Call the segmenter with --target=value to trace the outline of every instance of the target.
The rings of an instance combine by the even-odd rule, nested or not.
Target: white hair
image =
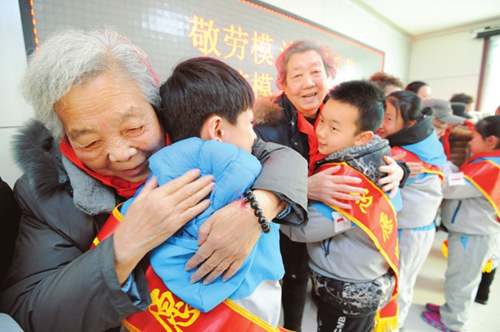
[[[106,28],[102,30],[82,30],[71,28],[63,28],[50,35],[41,46],[39,52],[34,53],[30,56],[26,72],[21,83],[21,87],[24,97],[34,108],[36,118],[40,120],[52,134],[53,138],[60,139],[65,135],[62,123],[54,111],[53,106],[74,86],[111,69],[115,69],[137,83],[142,95],[156,110],[159,108],[160,100],[158,88],[159,80],[144,51],[130,42],[127,38],[110,28]]]

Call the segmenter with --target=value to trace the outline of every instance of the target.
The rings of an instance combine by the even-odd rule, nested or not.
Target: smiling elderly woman
[[[102,331],[119,326],[122,319],[133,313],[145,310],[151,301],[145,277],[139,263],[148,252],[163,242],[208,206],[207,196],[215,186],[212,176],[199,177],[199,170],[192,170],[161,187],[152,179],[137,197],[113,235],[89,251],[92,242],[115,206],[133,194],[149,175],[148,158],[165,145],[165,134],[159,123],[157,108],[159,104],[158,79],[145,54],[125,38],[113,31],[85,31],[63,29],[50,36],[31,58],[23,82],[23,90],[27,100],[33,104],[37,118],[25,126],[16,138],[16,157],[25,174],[17,181],[14,192],[23,212],[13,263],[0,296],[0,310],[13,316],[26,331]],[[241,202],[235,202],[214,213],[200,229],[201,248],[187,264],[186,269],[198,268],[191,279],[210,282],[222,274],[225,279],[233,276],[252,249],[262,231],[252,209],[241,209]],[[262,173],[252,187],[265,216],[271,221],[287,205],[291,211],[281,222],[288,224],[302,224],[307,218],[306,179],[296,182],[302,176],[287,166],[301,161],[290,149],[271,156],[264,162]]]

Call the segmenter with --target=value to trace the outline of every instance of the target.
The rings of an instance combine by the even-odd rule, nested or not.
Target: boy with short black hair
[[[208,313],[224,301],[238,304],[240,312],[248,311],[244,316],[271,331],[275,331],[279,320],[281,304],[281,290],[279,282],[284,272],[279,246],[278,225],[269,225],[265,218],[257,216],[258,207],[245,205],[246,201],[242,201],[242,207],[253,208],[265,233],[261,235],[250,255],[232,278],[224,282],[220,276],[210,285],[189,282],[193,271],[185,271],[185,264],[198,249],[198,229],[215,210],[240,198],[250,188],[267,190],[275,194],[283,202],[281,206],[282,212],[274,220],[282,224],[299,225],[307,221],[307,165],[301,156],[289,148],[257,139],[253,127],[253,108],[254,96],[250,85],[237,71],[217,59],[206,57],[197,57],[182,62],[175,67],[171,76],[160,88],[162,122],[173,144],[160,150],[149,159],[151,174],[157,177],[159,186],[195,167],[201,170],[201,175],[213,174],[216,186],[210,195],[210,206],[201,214],[189,222],[174,235],[148,255],[153,269],[170,291],[189,305]],[[286,173],[274,183],[259,183],[259,172],[282,172],[276,169],[276,158],[289,159],[295,168],[303,169],[303,177],[291,179]],[[132,201],[139,192],[122,206],[121,211],[124,215]],[[280,190],[293,183],[294,190]],[[249,195],[244,195],[250,201],[258,200]],[[288,192],[289,198],[280,192]],[[241,324],[242,331],[247,329]]]
[[[328,167],[340,167],[336,174],[354,176],[362,180],[362,187],[367,188],[360,201],[352,202],[350,212],[315,200],[309,204],[309,213],[310,221],[304,228],[294,229],[287,227],[280,228],[295,241],[307,242],[314,290],[314,295],[318,309],[318,332],[332,332],[341,327],[343,332],[367,332],[373,330],[376,314],[380,311],[378,323],[397,328],[397,305],[393,307],[391,299],[395,298],[397,291],[398,251],[396,213],[390,200],[375,183],[384,175],[377,170],[384,164],[383,156],[390,156],[390,147],[387,141],[374,134],[382,122],[385,110],[385,97],[383,91],[374,83],[363,81],[351,81],[340,84],[330,91],[316,127],[318,142],[318,154],[311,159],[310,172],[315,173],[323,170]]]

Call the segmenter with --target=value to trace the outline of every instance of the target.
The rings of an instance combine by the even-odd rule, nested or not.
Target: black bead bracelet
[[[266,218],[263,214],[263,212],[260,208],[255,196],[251,190],[250,189],[246,191],[245,190],[243,202],[248,203],[246,202],[250,202],[250,206],[254,209],[254,214],[258,219],[258,221],[261,226],[264,233],[269,233],[271,228],[269,223],[268,223]]]

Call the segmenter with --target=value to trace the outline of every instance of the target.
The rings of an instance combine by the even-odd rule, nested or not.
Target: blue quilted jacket
[[[238,299],[251,295],[259,284],[266,279],[279,280],[284,272],[279,247],[279,236],[278,227],[271,227],[271,232],[267,234],[263,233],[251,253],[235,276],[223,283],[221,276],[207,287],[202,283],[190,284],[190,278],[194,271],[185,271],[185,265],[198,249],[197,241],[199,227],[217,210],[240,197],[253,183],[260,173],[262,166],[255,156],[231,144],[217,142],[213,140],[205,141],[199,138],[189,138],[164,148],[152,156],[149,161],[152,174],[157,177],[160,186],[194,168],[200,169],[202,176],[210,174],[215,177],[216,186],[210,195],[210,205],[205,211],[189,222],[173,236],[148,254],[154,270],[172,292],[190,305],[204,312],[209,311],[227,298]],[[130,204],[142,189],[142,186],[131,199],[124,203],[121,212],[125,214]]]

